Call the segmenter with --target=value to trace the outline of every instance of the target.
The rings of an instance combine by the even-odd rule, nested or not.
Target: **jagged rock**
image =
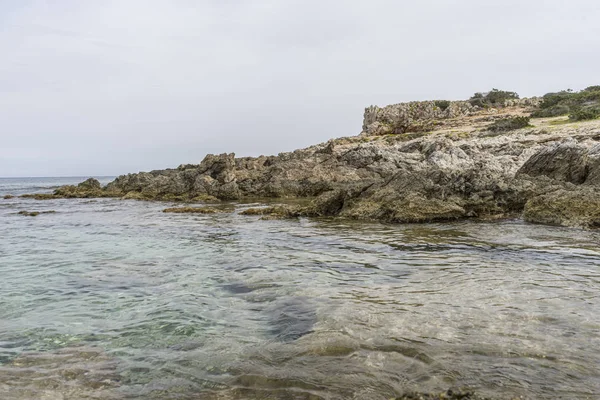
[[[444,106],[440,106],[440,102],[432,101],[422,101],[418,102],[401,103],[387,106],[382,108],[376,106],[372,106],[365,109],[362,134],[369,136],[374,135],[397,134],[408,132],[421,132],[434,130],[441,120],[452,118],[463,115],[467,115],[474,110],[472,105],[466,101],[444,102]]]
[[[339,214],[343,207],[345,202],[348,197],[348,192],[342,189],[338,189],[323,193],[312,202],[309,208],[309,213],[314,216],[334,216]]]
[[[236,182],[230,181],[220,186],[216,192],[216,198],[223,200],[236,200],[241,198],[242,194]]]
[[[553,179],[578,184],[585,182],[588,174],[588,149],[580,144],[572,140],[545,147],[531,157],[518,171],[517,175],[525,174],[533,177],[540,176],[546,176]]]
[[[94,178],[90,178],[82,182],[77,185],[78,189],[91,191],[92,190],[101,190],[101,186],[100,182],[96,179]]]
[[[201,163],[198,169],[201,174],[205,174],[216,180],[223,185],[232,182],[235,178],[235,174],[234,170],[236,165],[234,152],[229,154],[213,155],[211,154],[207,155]]]
[[[587,168],[588,166],[588,173],[587,177],[585,181],[585,185],[600,186],[600,144],[597,144],[591,148],[588,153]]]

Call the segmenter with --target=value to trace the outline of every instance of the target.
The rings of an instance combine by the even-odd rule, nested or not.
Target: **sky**
[[[235,152],[237,156],[253,156],[290,151],[337,137],[360,134],[364,107],[416,100],[439,99],[466,99],[476,92],[494,88],[516,91],[523,97],[570,88],[576,90],[600,83],[600,2],[596,0],[418,0],[0,0],[0,176],[102,176],[173,167],[186,163],[199,163],[207,153]]]

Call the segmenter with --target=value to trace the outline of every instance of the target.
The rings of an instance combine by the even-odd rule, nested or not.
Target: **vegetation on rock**
[[[515,92],[499,90],[495,88],[488,92],[480,92],[476,93],[469,99],[469,103],[473,106],[484,108],[491,107],[503,107],[508,100],[515,100],[519,99],[519,95]]]
[[[570,115],[570,119],[576,120],[594,119],[600,117],[600,86],[590,86],[583,90],[576,92],[569,90],[548,93],[544,95],[538,109],[531,114],[532,117],[554,117],[564,115]]]
[[[451,103],[451,102],[447,100],[437,100],[433,102],[435,103],[434,104],[443,111],[447,110],[450,107]]]
[[[591,120],[596,119],[600,117],[600,104],[594,107],[581,108],[575,110],[569,114],[569,119],[575,121]]]
[[[523,116],[519,116],[517,117],[513,117],[500,119],[495,121],[487,127],[487,130],[494,132],[506,132],[523,128],[530,127],[530,118]]]
[[[15,197],[14,195],[6,194],[8,195],[4,195],[3,198],[4,199],[11,199]]]

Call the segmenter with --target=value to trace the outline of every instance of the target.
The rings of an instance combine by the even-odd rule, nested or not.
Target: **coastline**
[[[235,154],[208,155],[198,164],[181,165],[177,168],[123,175],[103,187],[92,177],[76,186],[62,186],[50,194],[24,195],[36,199],[110,197],[128,199],[210,204],[221,201],[238,201],[251,198],[288,199],[308,199],[310,204],[302,206],[280,206],[261,212],[270,218],[321,217],[340,217],[358,220],[406,223],[449,221],[470,218],[485,220],[521,217],[528,222],[573,227],[592,228],[600,226],[600,120],[573,122],[564,117],[533,118],[528,126],[504,132],[493,131],[489,122],[528,115],[540,100],[521,99],[498,108],[474,108],[463,102],[451,103],[443,115],[435,105],[406,103],[387,107],[366,109],[362,133],[358,136],[341,138],[279,155],[235,158]],[[410,121],[390,134],[389,125],[381,122],[390,119],[390,113],[399,121]],[[404,116],[405,110],[416,110],[421,114]]]

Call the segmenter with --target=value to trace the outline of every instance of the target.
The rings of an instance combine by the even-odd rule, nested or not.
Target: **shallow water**
[[[160,212],[171,203],[112,200],[59,200],[1,199],[3,194],[47,189],[49,182],[12,182],[10,188],[0,179],[0,399],[387,399],[407,391],[438,391],[466,385],[485,395],[502,397],[523,395],[532,398],[600,398],[600,232],[527,225],[520,221],[490,223],[460,222],[448,224],[392,225],[320,220],[264,221],[236,213],[249,204],[231,205],[232,213],[208,215],[175,215]],[[18,215],[19,210],[57,212],[33,217]]]

